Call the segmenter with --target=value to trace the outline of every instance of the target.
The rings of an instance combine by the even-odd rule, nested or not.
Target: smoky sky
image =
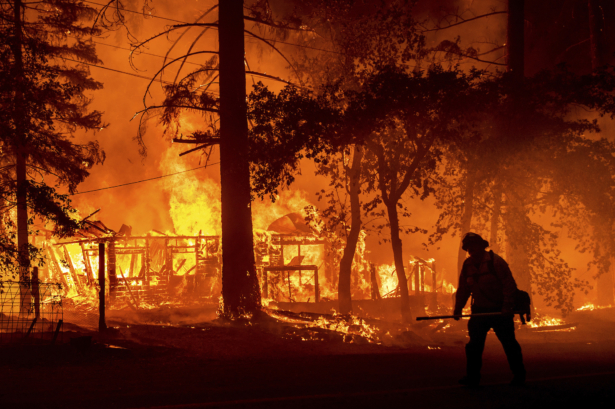
[[[90,67],[92,77],[104,83],[104,90],[92,94],[92,107],[104,112],[104,120],[110,126],[94,134],[79,134],[78,139],[82,141],[97,139],[108,156],[105,165],[93,167],[90,177],[78,189],[83,192],[151,178],[204,165],[206,159],[198,153],[178,157],[186,147],[172,144],[169,137],[163,137],[163,128],[154,120],[150,122],[145,138],[148,156],[141,156],[135,139],[139,121],[130,119],[143,108],[143,99],[148,103],[160,102],[163,96],[161,83],[154,83],[149,94],[144,94],[149,81],[139,77],[152,77],[161,66],[166,52],[173,58],[182,55],[199,33],[196,29],[187,34],[169,51],[180,34],[175,32],[152,41],[134,59],[134,65],[129,64],[130,46],[136,40],[143,41],[161,32],[176,22],[126,13],[130,36],[123,27],[96,39],[98,53],[106,69]],[[133,225],[133,234],[143,234],[151,230],[173,231],[175,227],[171,215],[174,191],[180,178],[194,180],[198,194],[211,184],[219,183],[219,169],[215,166],[168,178],[74,196],[74,203],[84,217],[100,207],[101,211],[97,216],[111,228],[118,231],[122,224]],[[526,1],[526,75],[532,75],[542,69],[548,69],[560,63],[567,63],[577,72],[590,70],[587,1]],[[426,43],[431,46],[445,39],[459,42],[462,47],[473,47],[483,52],[504,45],[506,40],[506,14],[497,14],[454,27],[426,34]],[[458,21],[456,16],[466,19],[495,11],[506,11],[506,0],[481,1],[424,0],[416,2],[415,17],[425,25]],[[426,250],[422,245],[427,237],[418,234],[403,237],[404,255],[406,259],[411,255],[435,259],[449,281],[456,281],[456,255],[459,238],[448,237],[438,246]],[[326,178],[314,176],[314,164],[304,160],[299,176],[287,196],[295,198],[293,204],[276,210],[277,214],[285,210],[294,211],[306,203],[318,205],[315,192],[328,186]],[[251,69],[293,80],[292,73],[283,59],[270,49],[252,40],[246,40],[246,55]],[[154,16],[181,21],[192,21],[216,2],[212,0],[152,1]],[[430,199],[423,201],[408,201],[412,214],[411,224],[428,229],[435,223],[438,213]],[[378,263],[392,263],[390,244],[378,244],[387,236],[386,232],[381,236],[373,235],[368,238],[368,260]],[[271,0],[273,14],[282,15],[293,12],[306,12],[299,1]],[[209,30],[198,42],[195,50],[217,49],[217,31]],[[571,263],[583,269],[587,260],[574,252],[574,243],[564,241],[561,248],[569,255]],[[205,119],[193,115],[187,122],[186,135],[192,128],[206,125]],[[483,58],[505,63],[504,50],[499,50]],[[277,43],[277,47],[290,57],[297,51],[293,46]],[[487,67],[475,61],[461,61],[463,69]],[[140,0],[125,2],[127,9],[138,11],[143,4]],[[171,67],[161,78],[169,81],[174,78],[175,72]],[[277,92],[283,86],[272,82],[266,84]],[[615,13],[613,5],[609,4],[604,13]],[[217,18],[215,13],[203,21],[213,22]],[[209,163],[218,162],[215,149]],[[248,92],[255,79],[247,77]],[[203,58],[190,60],[196,64],[203,63]],[[502,69],[502,66],[486,66],[490,69]],[[205,207],[211,206],[206,201],[198,204]],[[291,35],[287,42],[294,42]]]

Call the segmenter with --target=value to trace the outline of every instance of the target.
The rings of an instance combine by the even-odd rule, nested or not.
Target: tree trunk
[[[401,299],[401,310],[402,320],[405,322],[411,322],[412,319],[409,301],[408,285],[404,267],[402,248],[402,242],[399,233],[399,223],[397,209],[397,201],[391,200],[386,205],[389,219],[391,234],[391,241],[394,257],[394,261],[398,280]]]
[[[591,53],[592,70],[595,71],[599,68],[605,65],[606,50],[605,33],[604,34],[605,26],[604,16],[600,0],[588,0],[589,18],[590,33]],[[597,304],[601,306],[615,305],[615,300],[613,288],[614,284],[613,279],[613,272],[609,266],[607,272],[599,276],[596,283],[597,291]]]
[[[525,0],[508,0],[508,14],[507,37],[507,71],[512,73],[517,78],[522,79],[524,76],[524,6]]]
[[[501,187],[497,185],[497,180],[492,188],[493,200],[493,205],[491,218],[490,239],[490,247],[495,253],[499,253],[498,237],[498,233],[499,221],[501,213],[501,202],[502,194]]]
[[[461,221],[460,232],[461,236],[458,251],[458,271],[460,272],[466,257],[466,252],[462,248],[462,240],[464,235],[470,231],[473,212],[474,191],[475,183],[475,172],[469,169],[466,180],[466,189],[464,199],[464,212]]]
[[[595,70],[605,65],[605,48],[606,48],[604,31],[605,29],[605,23],[600,0],[588,0],[589,21],[591,54],[592,70]]]
[[[253,249],[253,232],[251,214],[250,177],[248,155],[248,137],[245,72],[244,63],[244,37],[243,0],[219,0],[220,114],[220,136],[221,211],[222,229],[222,280],[223,314],[229,318],[234,318],[246,313],[255,313],[260,309],[261,301]]]
[[[22,29],[23,23],[21,18],[22,4],[21,0],[15,0],[13,5],[14,11],[14,41],[12,45],[14,58],[15,89],[14,93],[15,99],[14,123],[15,129],[15,149],[16,175],[17,229],[17,242],[19,269],[19,281],[24,282],[30,282],[29,271],[30,264],[28,236],[27,182],[26,165],[26,136],[24,110],[24,99],[22,90],[24,73],[22,51]],[[20,288],[20,304],[22,308],[30,308],[30,287],[25,285]]]
[[[340,262],[339,285],[338,289],[339,307],[340,314],[349,314],[352,312],[351,289],[351,279],[352,265],[361,228],[360,189],[361,163],[363,156],[363,148],[355,144],[353,159],[351,167],[348,172],[349,182],[349,192],[351,208],[351,225],[343,255]]]
[[[612,262],[606,272],[599,276],[597,280],[597,305],[602,306],[615,306],[614,287],[614,280],[613,275]]]

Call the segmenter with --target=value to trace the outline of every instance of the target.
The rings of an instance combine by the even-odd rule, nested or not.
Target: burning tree
[[[81,225],[74,217],[69,198],[59,193],[45,181],[45,177],[56,177],[56,186],[66,186],[71,194],[89,174],[88,168],[104,161],[104,154],[95,141],[84,144],[77,144],[71,140],[78,130],[102,130],[101,112],[87,110],[90,100],[86,95],[87,91],[100,89],[103,85],[89,77],[89,70],[79,62],[99,63],[94,47],[89,39],[100,32],[87,26],[85,22],[95,16],[95,10],[76,0],[32,1],[17,0],[0,2],[0,13],[3,23],[0,29],[1,44],[0,79],[0,127],[0,141],[3,154],[2,183],[2,217],[5,228],[2,235],[2,269],[14,271],[13,263],[18,261],[20,278],[25,281],[33,258],[42,262],[40,255],[28,242],[28,227],[33,221],[33,215],[54,223],[56,235],[68,235]],[[16,207],[16,218],[9,212]]]

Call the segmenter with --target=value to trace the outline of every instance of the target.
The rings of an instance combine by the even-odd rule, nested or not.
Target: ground
[[[271,320],[252,324],[211,321],[187,324],[127,324],[123,319],[109,320],[113,330],[105,336],[70,323],[70,315],[61,341],[52,346],[47,343],[0,345],[0,408],[188,408],[233,407],[278,408],[379,407],[480,408],[550,407],[556,404],[612,408],[615,397],[615,323],[612,310],[597,318],[589,313],[571,318],[580,321],[578,329],[568,332],[532,332],[525,329],[518,331],[528,372],[527,386],[519,388],[507,385],[511,378],[502,349],[494,335],[489,335],[484,356],[483,385],[475,389],[464,389],[456,383],[463,374],[465,362],[463,345],[466,339],[462,322],[443,332],[432,326],[413,327],[390,338],[385,345],[368,344],[356,337],[351,344],[343,337],[316,332],[318,340],[303,341],[306,332],[295,333],[292,325]]]

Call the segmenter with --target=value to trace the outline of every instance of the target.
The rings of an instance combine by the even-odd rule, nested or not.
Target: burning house
[[[48,237],[40,239],[48,262],[39,272],[40,281],[60,284],[60,294],[66,309],[97,310],[99,301],[101,260],[104,266],[107,306],[110,310],[144,310],[165,307],[180,307],[204,305],[218,306],[221,289],[221,249],[219,236],[165,234],[156,230],[144,235],[131,235],[132,228],[124,224],[116,233],[100,221],[87,221],[87,228],[79,231],[73,238],[56,241]],[[339,266],[339,257],[330,242],[309,228],[299,213],[290,213],[272,222],[266,230],[255,230],[254,237],[256,266],[264,304],[271,308],[298,312],[305,311],[331,313],[338,309],[337,293]],[[399,312],[399,289],[393,266],[377,265],[365,261],[363,253],[358,251],[353,269],[353,298],[358,311],[367,316],[378,317],[397,316]],[[454,287],[437,275],[434,259],[426,260],[416,257],[409,261],[408,268],[412,306],[415,311],[424,311],[426,307],[436,310],[439,303],[448,304]]]

